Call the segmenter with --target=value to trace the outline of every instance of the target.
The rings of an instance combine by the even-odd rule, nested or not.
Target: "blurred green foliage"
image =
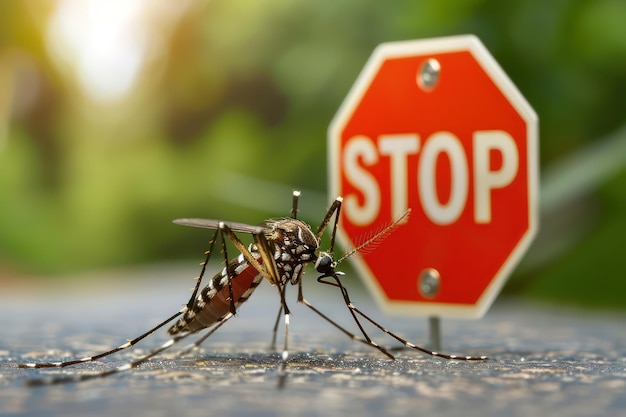
[[[281,0],[135,1],[140,10],[121,30],[107,20],[123,9],[124,2],[111,1],[106,13],[90,10],[96,2],[70,0],[46,2],[7,0],[0,2],[0,270],[42,274],[56,274],[195,255],[204,247],[181,228],[167,225],[170,219],[185,216],[224,218],[255,223],[268,216],[288,213],[290,195],[280,199],[263,188],[308,189],[324,196],[326,185],[326,130],[329,122],[375,45],[386,41],[472,33],[481,39],[540,115],[542,163],[545,167],[625,124],[626,92],[626,2],[619,0],[568,1],[426,0],[313,2]],[[621,278],[626,267],[621,243],[626,232],[626,175],[622,172],[574,203],[595,209],[571,221],[588,225],[579,240],[513,282],[510,289],[581,303],[592,282],[612,295],[592,301],[596,305],[626,306],[626,281]],[[87,43],[91,39],[120,37],[122,32],[141,36],[125,40],[143,45],[139,69],[125,93],[105,100],[90,94],[78,64],[99,45]],[[71,29],[69,22],[79,25],[68,39],[92,47],[79,53],[60,41],[59,31]],[[72,9],[73,19],[59,20],[60,11]],[[123,65],[128,57],[111,55]]]

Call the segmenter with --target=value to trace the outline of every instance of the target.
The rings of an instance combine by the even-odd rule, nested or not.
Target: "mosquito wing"
[[[194,218],[184,218],[173,220],[173,223],[186,226],[200,228],[215,229],[219,229],[219,223],[223,223],[229,227],[232,231],[253,234],[259,234],[264,232],[265,228],[261,226],[256,226],[242,223],[230,222],[225,222],[218,220]]]

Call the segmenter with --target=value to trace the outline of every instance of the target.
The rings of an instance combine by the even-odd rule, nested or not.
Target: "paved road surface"
[[[264,283],[240,313],[204,344],[203,350],[191,356],[175,357],[174,350],[132,371],[107,378],[72,384],[27,388],[24,381],[67,373],[84,374],[125,364],[168,339],[162,330],[137,347],[99,362],[61,370],[16,369],[17,362],[86,356],[122,343],[177,311],[186,300],[194,271],[186,268],[156,268],[86,277],[74,290],[67,283],[58,288],[5,288],[0,297],[0,416],[175,416],[333,416],[398,416],[417,415],[440,416],[626,416],[626,315],[552,308],[521,301],[502,300],[480,321],[443,320],[444,352],[487,355],[492,359],[484,364],[447,361],[404,350],[397,351],[397,360],[392,362],[376,351],[351,341],[295,301],[295,292],[289,293],[293,312],[290,331],[291,355],[285,389],[277,389],[279,355],[268,349],[273,323],[278,308],[276,291]],[[352,300],[390,328],[419,344],[428,344],[426,319],[384,316],[356,281],[352,286]],[[334,289],[310,283],[305,288],[305,296],[318,307],[352,329],[350,318]],[[394,341],[372,330],[372,335],[385,346],[397,346]]]

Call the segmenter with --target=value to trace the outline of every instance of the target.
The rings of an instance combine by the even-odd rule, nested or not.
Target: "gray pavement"
[[[268,348],[278,304],[276,290],[264,283],[231,321],[206,341],[200,352],[177,358],[175,348],[134,370],[106,378],[77,383],[26,388],[25,381],[62,374],[84,374],[121,365],[168,340],[165,331],[160,331],[134,348],[94,363],[58,370],[17,369],[16,364],[23,361],[54,360],[86,356],[118,345],[144,331],[178,310],[188,297],[194,271],[186,267],[157,267],[135,271],[124,271],[89,276],[75,284],[57,284],[57,288],[15,287],[0,294],[0,415],[49,416],[129,415],[136,416],[225,416],[324,415],[395,416],[416,415],[461,416],[626,416],[626,315],[622,313],[595,312],[545,306],[518,300],[500,299],[484,318],[478,321],[442,320],[443,352],[490,356],[488,363],[470,363],[432,358],[410,350],[396,350],[397,359],[392,362],[378,352],[350,340],[295,301],[295,290],[288,294],[293,314],[290,329],[291,355],[285,389],[278,389],[279,355]],[[427,345],[427,319],[386,315],[380,312],[358,281],[345,278],[354,302],[386,326],[418,344]],[[355,328],[335,289],[315,283],[309,271],[304,297],[343,325]],[[397,342],[372,329],[371,335],[384,346],[397,347]]]

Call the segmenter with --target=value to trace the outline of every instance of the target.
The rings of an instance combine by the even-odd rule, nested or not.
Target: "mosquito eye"
[[[332,258],[329,254],[325,253],[322,253],[316,262],[315,267],[318,272],[324,274],[330,271],[334,266],[334,262]]]

